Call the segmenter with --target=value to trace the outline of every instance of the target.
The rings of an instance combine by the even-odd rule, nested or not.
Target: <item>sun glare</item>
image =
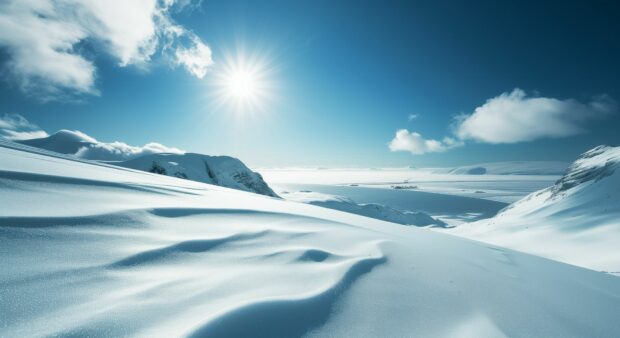
[[[229,91],[231,96],[233,96],[241,100],[250,99],[256,94],[256,90],[258,85],[256,80],[252,73],[244,70],[240,70],[228,75],[229,77],[227,83],[227,91]]]
[[[264,58],[249,55],[239,51],[236,55],[229,55],[223,61],[215,77],[215,92],[216,104],[234,112],[238,115],[243,114],[252,114],[264,110],[266,105],[274,96],[274,90],[270,77],[271,75],[267,63]]]

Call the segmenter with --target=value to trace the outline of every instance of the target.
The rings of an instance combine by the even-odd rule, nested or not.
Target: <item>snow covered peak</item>
[[[620,165],[620,147],[604,146],[598,146],[580,155],[578,159],[569,166],[566,172],[553,186],[531,194],[519,201],[515,202],[498,215],[520,213],[530,213],[535,210],[539,213],[547,214],[556,213],[564,215],[583,215],[601,216],[600,212],[607,214],[612,213],[620,213],[620,207],[616,202],[620,197],[620,177],[616,170]]]
[[[63,129],[51,135],[46,137],[19,141],[19,143],[60,153],[67,154],[74,154],[81,148],[97,143],[97,140],[79,131],[74,131]]]
[[[238,159],[227,156],[211,156],[193,153],[177,154],[161,153],[146,155],[126,161],[118,162],[113,162],[114,165],[176,177],[206,183],[218,185],[239,190],[254,192],[260,194],[274,197],[278,197],[263,179],[261,175],[252,171]]]
[[[211,156],[199,154],[186,153],[182,150],[157,143],[149,143],[141,147],[132,146],[121,142],[115,142],[109,143],[101,142],[79,131],[72,131],[63,129],[47,137],[18,141],[22,144],[59,153],[72,155],[84,159],[99,161],[130,168],[182,178],[275,197],[278,197],[265,182],[260,174],[253,172],[238,159],[226,156]]]
[[[61,129],[47,138],[54,138],[59,141],[72,142],[79,142],[96,143],[97,140],[77,130],[73,131],[65,129]]]
[[[613,175],[620,164],[620,147],[616,147],[600,145],[582,154],[574,163],[570,165],[565,174],[556,184],[553,188],[554,196],[584,183],[592,181],[596,182],[606,177]]]

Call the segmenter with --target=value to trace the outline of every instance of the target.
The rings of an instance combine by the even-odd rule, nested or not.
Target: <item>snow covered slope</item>
[[[512,161],[510,162],[505,162],[485,163],[474,165],[457,167],[455,168],[445,168],[433,169],[432,172],[438,174],[478,175],[558,175],[562,175],[565,171],[568,165],[567,163],[554,161]]]
[[[74,336],[79,337],[159,336],[164,337],[328,337],[613,337],[620,331],[620,278],[436,232],[384,222],[352,214],[181,179],[75,159],[2,142],[0,156],[0,337]]]
[[[585,153],[569,167],[565,175],[551,187],[531,194],[509,206],[493,218],[460,226],[452,231],[456,234],[540,255],[576,265],[609,272],[620,273],[620,170],[620,147],[599,146]]]
[[[183,178],[261,194],[276,197],[276,195],[258,173],[253,172],[238,159],[226,156],[212,156],[190,153],[185,153],[175,148],[170,148],[154,143],[148,144],[144,147],[133,147],[120,142],[108,143],[103,143],[79,131],[61,130],[51,135],[43,138],[18,141],[19,143],[63,154],[70,154],[85,159],[102,161],[130,168]],[[165,153],[165,149],[172,149],[177,153]]]
[[[425,226],[436,226],[443,227],[447,225],[442,221],[434,218],[427,214],[422,212],[402,211],[381,204],[371,203],[365,203],[359,204],[349,198],[342,196],[326,194],[311,191],[303,190],[302,191],[290,192],[283,195],[284,198],[291,201],[301,202],[347,212],[369,217],[390,222],[406,225]]]
[[[264,195],[275,197],[277,196],[258,173],[252,171],[239,160],[235,158],[227,156],[211,156],[193,153],[177,154],[169,154],[164,153],[146,155],[126,161],[118,162],[113,162],[114,165],[182,178],[200,182],[219,185],[224,187],[253,192]]]

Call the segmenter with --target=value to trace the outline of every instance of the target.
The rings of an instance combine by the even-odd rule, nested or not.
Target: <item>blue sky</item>
[[[619,6],[611,2],[512,2],[414,1],[385,3],[377,1],[205,1],[184,7],[179,5],[166,9],[165,17],[184,32],[172,42],[177,50],[196,51],[196,45],[209,47],[211,61],[193,65],[207,72],[199,79],[196,72],[186,71],[191,61],[172,60],[162,49],[163,39],[145,62],[130,48],[135,41],[118,40],[113,34],[127,27],[111,22],[109,30],[73,37],[68,54],[75,54],[92,64],[92,83],[82,76],[68,86],[62,73],[25,74],[17,61],[27,62],[28,48],[12,37],[21,33],[0,24],[0,59],[3,69],[0,85],[0,114],[17,112],[49,133],[63,128],[82,131],[102,141],[121,141],[138,146],[153,141],[188,151],[236,156],[253,166],[319,165],[324,166],[444,166],[507,160],[570,160],[596,144],[620,144],[620,119],[615,102],[620,96],[619,79],[620,41]],[[263,68],[267,91],[256,106],[238,107],[222,99],[222,72],[239,57]],[[23,14],[18,1],[0,8],[6,20]],[[44,29],[34,43],[48,43]]]

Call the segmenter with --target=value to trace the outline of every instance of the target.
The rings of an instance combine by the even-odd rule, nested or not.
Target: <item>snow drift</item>
[[[259,337],[337,336],[504,337],[596,337],[615,336],[620,330],[620,278],[436,232],[384,222],[352,214],[192,181],[92,162],[9,143],[0,143],[0,316],[0,337],[72,336],[108,337],[113,336]]]
[[[597,270],[620,273],[620,251],[617,246],[620,241],[620,164],[620,147],[599,146],[585,153],[568,168],[565,174],[553,186],[533,193],[509,206],[492,218],[473,223],[463,225],[454,229],[453,233],[463,236],[501,245],[551,258],[572,264]]]

